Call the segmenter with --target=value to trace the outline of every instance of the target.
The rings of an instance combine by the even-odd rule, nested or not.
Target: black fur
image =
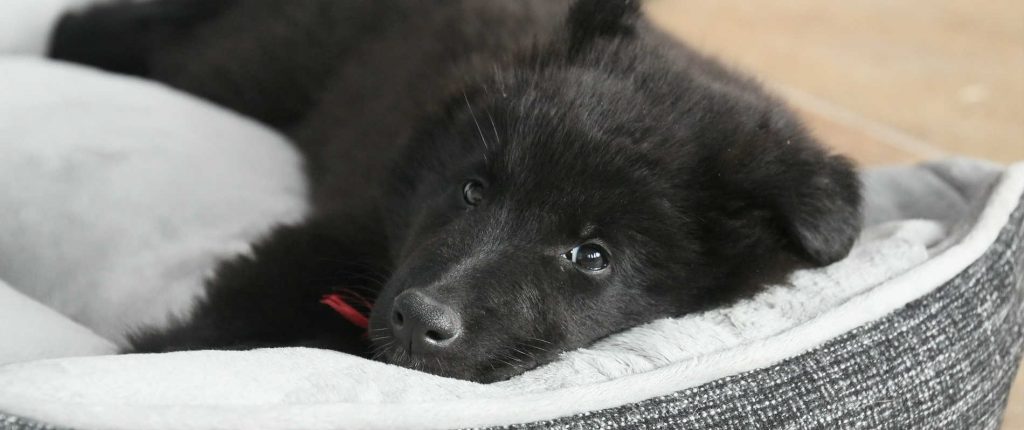
[[[822,148],[787,108],[751,80],[666,37],[641,16],[638,0],[451,0],[439,3],[410,0],[162,0],[147,6],[126,2],[64,17],[53,42],[53,56],[154,78],[250,115],[289,133],[306,155],[316,211],[304,225],[280,229],[257,246],[254,256],[224,263],[190,318],[164,330],[149,330],[133,338],[138,351],[310,344],[368,356],[442,375],[481,381],[496,381],[556,358],[558,353],[653,319],[684,314],[728,302],[804,264],[824,265],[845,257],[859,231],[860,184],[849,161]],[[465,328],[455,343],[440,352],[414,354],[396,342],[389,320],[395,296],[415,288],[454,310]],[[354,288],[376,297],[369,342],[353,327],[316,300],[338,286]],[[597,273],[581,271],[562,255],[585,241],[606,247],[611,266]],[[472,180],[484,185],[482,204],[466,205],[462,186]]]

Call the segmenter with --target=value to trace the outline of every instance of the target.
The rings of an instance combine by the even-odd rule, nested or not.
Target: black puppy
[[[446,0],[160,0],[107,5],[63,17],[52,45],[52,56],[156,79],[246,114],[287,132],[306,155],[315,211],[304,224],[280,228],[245,257],[224,263],[190,316],[169,328],[144,331],[133,339],[135,351],[290,345],[324,346],[442,375],[487,382],[504,379],[608,335],[658,318],[676,316],[727,302],[803,264],[824,265],[846,256],[860,228],[858,180],[849,161],[820,147],[789,110],[752,81],[663,35],[642,17],[637,0]],[[321,297],[345,288],[374,301],[368,334],[320,302]]]

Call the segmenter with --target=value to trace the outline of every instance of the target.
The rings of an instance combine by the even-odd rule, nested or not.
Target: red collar
[[[353,302],[365,308],[367,315],[374,304],[362,296],[348,289],[343,289],[335,293],[324,295],[319,302],[330,307],[352,324],[361,328],[367,330],[369,326],[369,321],[366,315],[361,312],[349,302]]]

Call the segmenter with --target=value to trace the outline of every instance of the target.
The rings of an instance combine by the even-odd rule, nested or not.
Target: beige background
[[[750,71],[783,95],[798,110],[821,139],[864,165],[908,162],[960,154],[1008,162],[1024,160],[1024,0],[870,0],[848,1],[820,0],[648,0],[647,13],[671,33],[741,69]],[[1024,376],[1020,372],[1002,425],[1005,430],[1024,430]]]

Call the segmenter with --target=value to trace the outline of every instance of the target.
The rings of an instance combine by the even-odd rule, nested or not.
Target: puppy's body
[[[249,115],[289,133],[305,153],[313,187],[314,215],[303,225],[283,228],[257,246],[253,257],[225,263],[191,317],[172,327],[138,335],[134,346],[141,351],[296,344],[320,346],[378,358],[443,375],[486,381],[505,378],[607,335],[659,317],[675,316],[721,303],[790,270],[797,261],[824,265],[847,254],[859,227],[859,189],[848,161],[828,154],[807,135],[791,113],[752,82],[662,35],[642,18],[633,0],[453,0],[439,3],[407,0],[163,0],[147,4],[115,4],[64,18],[53,45],[54,56],[157,79]],[[376,297],[368,343],[354,326],[317,301],[340,286]]]

